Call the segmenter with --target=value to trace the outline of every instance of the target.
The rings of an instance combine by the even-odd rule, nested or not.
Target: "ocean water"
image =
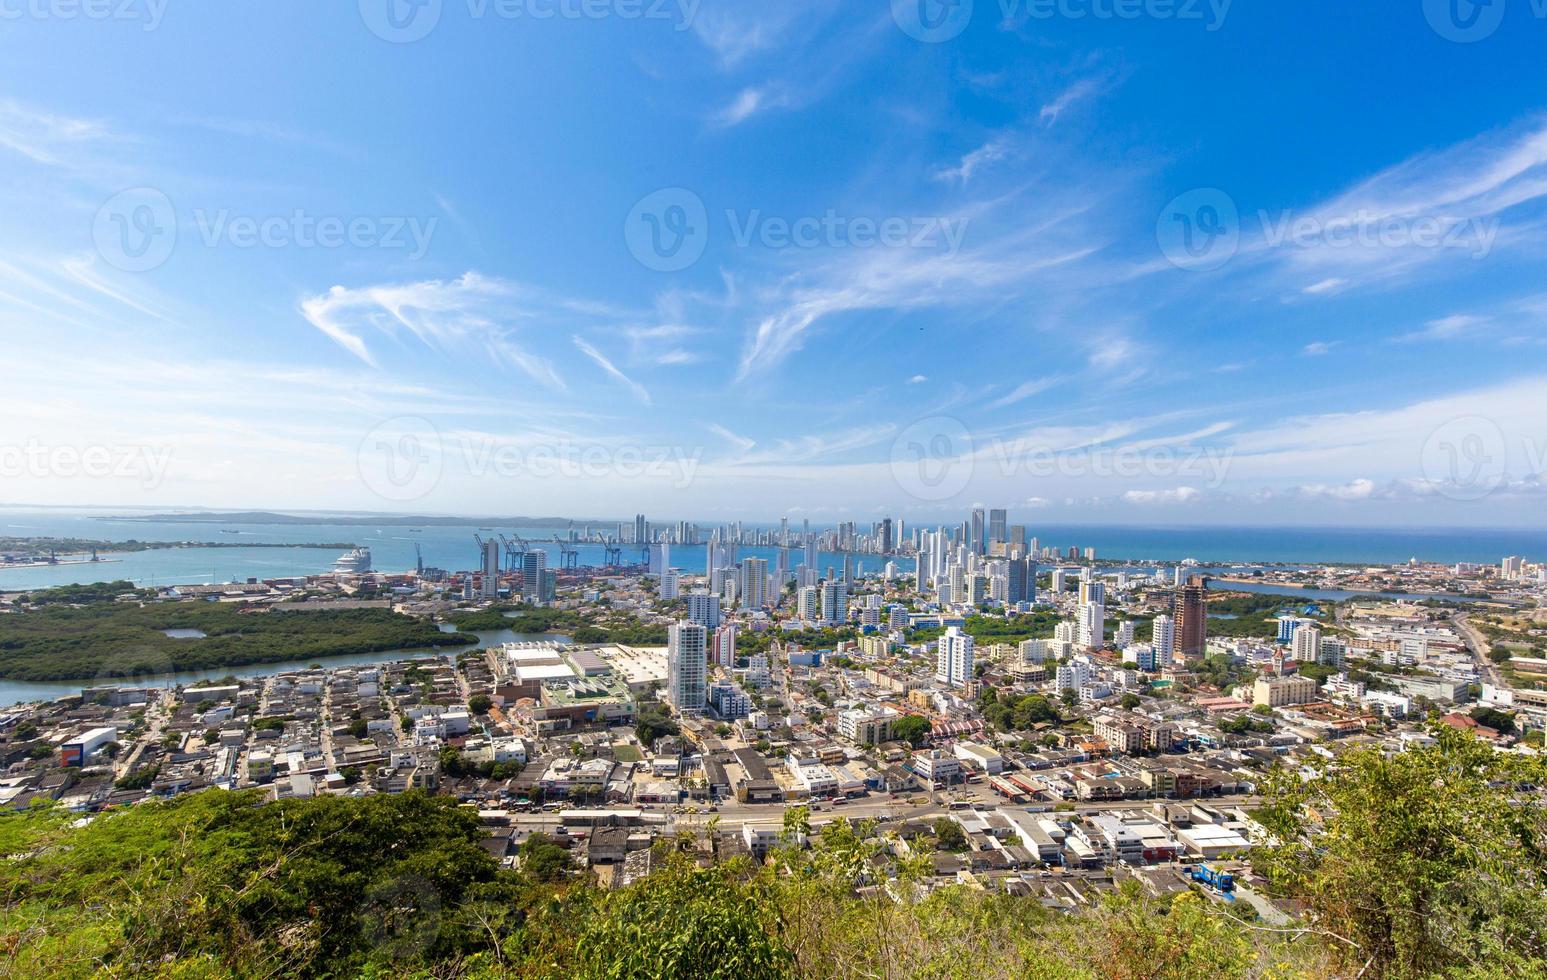
[[[549,554],[549,567],[557,567],[560,556],[552,528],[456,526],[282,525],[126,520],[79,512],[0,510],[0,535],[73,537],[103,540],[181,541],[279,543],[297,547],[180,549],[117,554],[100,563],[0,570],[0,592],[124,578],[141,585],[202,584],[328,572],[339,551],[318,545],[349,542],[371,548],[376,571],[399,572],[415,568],[417,544],[426,565],[455,571],[479,567],[479,553],[473,537],[516,531]],[[1495,563],[1508,554],[1547,559],[1547,530],[1458,529],[1454,528],[1363,529],[1342,527],[1176,527],[1027,525],[1041,546],[1095,548],[1098,557],[1171,562],[1192,558],[1204,563],[1397,563],[1413,558],[1450,563],[1461,561]],[[692,574],[704,571],[704,545],[673,546],[670,564]],[[601,545],[576,545],[581,564],[603,564],[605,556]],[[875,555],[855,555],[856,571],[879,571],[886,560]],[[766,558],[773,569],[776,548],[743,546],[739,555]],[[843,555],[823,551],[819,557],[819,568],[842,567]],[[624,561],[639,561],[638,550],[624,550]],[[911,559],[898,559],[899,569],[912,571]],[[800,560],[799,550],[789,557],[792,569]]]

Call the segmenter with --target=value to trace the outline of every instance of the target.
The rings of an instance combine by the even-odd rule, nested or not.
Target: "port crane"
[[[569,572],[578,569],[578,549],[568,540],[555,535],[552,541],[559,547],[561,554],[561,567]]]
[[[508,537],[502,533],[499,537],[504,549],[508,569],[512,572],[521,571],[525,555],[531,551],[530,544],[515,531]]]

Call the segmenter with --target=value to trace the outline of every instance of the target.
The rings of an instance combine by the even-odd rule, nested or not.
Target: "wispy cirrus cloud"
[[[645,405],[651,405],[651,398],[648,391],[640,384],[628,376],[609,359],[593,346],[578,335],[571,338],[578,349],[595,363],[607,375],[620,383]]]
[[[299,309],[306,321],[364,363],[380,368],[380,358],[368,339],[416,340],[424,347],[442,354],[476,353],[521,370],[540,383],[562,390],[565,386],[550,360],[535,354],[517,340],[523,329],[551,325],[564,315],[582,311],[598,312],[596,305],[557,300],[529,287],[469,272],[455,279],[382,284],[353,288],[336,285],[323,294],[303,298]]]

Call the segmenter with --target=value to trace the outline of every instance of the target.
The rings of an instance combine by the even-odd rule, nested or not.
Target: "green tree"
[[[486,694],[480,693],[470,697],[468,702],[469,708],[475,715],[483,715],[487,714],[493,705],[492,698]]]
[[[897,719],[892,725],[892,737],[897,740],[906,742],[916,747],[923,745],[925,738],[931,730],[932,726],[928,719],[918,715],[909,714]]]
[[[1547,759],[1498,753],[1481,739],[1436,724],[1434,746],[1413,748],[1388,756],[1378,749],[1361,749],[1316,763],[1320,770],[1309,780],[1288,769],[1275,770],[1265,786],[1266,803],[1257,816],[1278,843],[1262,849],[1254,860],[1278,890],[1306,904],[1345,967],[1368,976],[1417,977],[1440,973],[1465,963],[1473,975],[1538,975],[1547,952],[1547,818],[1540,806],[1529,804],[1522,788],[1547,783]]]
[[[521,845],[518,852],[522,870],[537,880],[550,882],[562,879],[573,866],[569,850],[558,844],[548,835],[541,833],[532,833]]]
[[[936,840],[938,850],[956,852],[966,851],[968,844],[967,837],[961,825],[951,818],[942,816],[936,819],[932,827]]]

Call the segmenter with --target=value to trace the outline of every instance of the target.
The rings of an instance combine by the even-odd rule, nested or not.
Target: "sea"
[[[218,543],[226,547],[150,551],[104,555],[104,562],[0,569],[0,592],[125,578],[141,586],[219,583],[329,572],[340,551],[319,545],[348,543],[371,548],[375,571],[390,573],[414,570],[419,554],[426,566],[458,571],[480,566],[476,539],[515,532],[548,553],[550,568],[561,564],[555,535],[568,536],[564,529],[490,525],[306,524],[254,524],[128,519],[125,515],[57,510],[0,510],[0,536],[50,536],[112,541],[196,541]],[[1495,563],[1509,554],[1535,560],[1547,559],[1547,529],[1284,527],[1184,527],[1099,525],[1028,525],[1027,533],[1045,547],[1094,549],[1098,558],[1164,562],[1192,560],[1211,565],[1249,564],[1396,563],[1415,558],[1426,561]],[[671,548],[670,563],[688,573],[703,573],[706,553],[704,545],[684,545]],[[601,545],[576,544],[580,564],[601,565],[606,559]],[[853,555],[854,569],[860,573],[879,571],[887,560],[877,555]],[[739,555],[766,558],[774,568],[776,548],[742,546]],[[818,568],[842,567],[844,555],[822,551]],[[624,549],[624,561],[639,561],[638,549]],[[591,527],[608,533],[617,525],[597,521]],[[243,547],[243,542],[289,545],[293,547]],[[899,569],[911,570],[911,559],[898,559]],[[791,567],[800,560],[798,551],[791,554]]]

